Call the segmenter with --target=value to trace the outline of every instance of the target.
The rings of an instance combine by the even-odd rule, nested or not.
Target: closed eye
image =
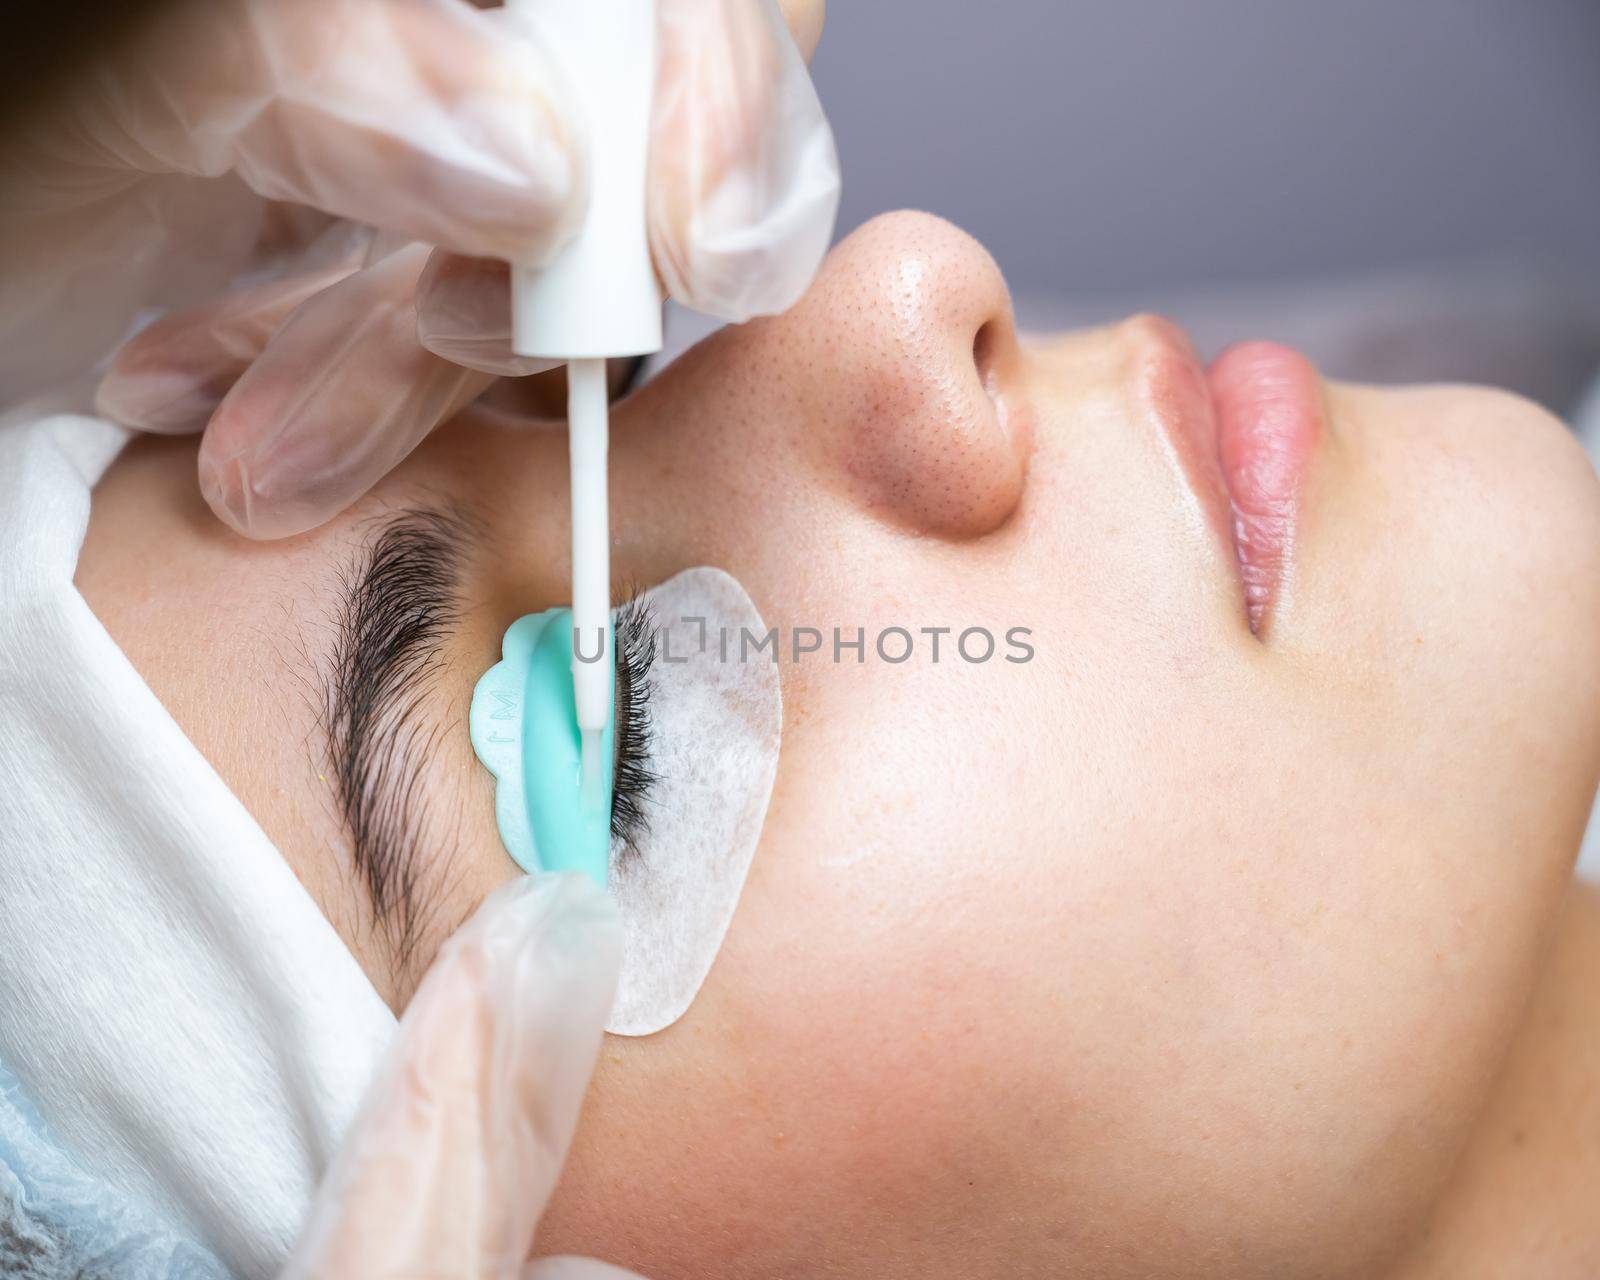
[[[440,745],[465,718],[435,704],[434,694],[449,668],[451,642],[460,626],[464,572],[485,531],[469,514],[453,509],[407,509],[382,521],[342,580],[333,614],[335,640],[322,693],[321,720],[337,809],[351,840],[354,867],[392,952],[396,981],[424,960],[418,945],[431,931],[441,873],[458,855],[459,822],[430,813],[428,775],[436,769]],[[617,691],[612,837],[622,857],[635,856],[648,829],[649,799],[659,779],[653,770],[650,710],[656,654],[654,618],[647,604],[635,598],[620,608],[616,617]]]

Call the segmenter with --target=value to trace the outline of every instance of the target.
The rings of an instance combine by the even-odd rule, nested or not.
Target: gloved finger
[[[670,296],[693,309],[734,321],[786,311],[808,287],[831,240],[840,192],[839,166],[832,135],[803,59],[776,0],[660,0],[660,50],[650,156],[649,223],[654,263]],[[797,18],[809,12],[796,4]]]
[[[519,356],[512,353],[511,269],[507,263],[489,259],[464,257],[436,250],[423,272],[417,287],[417,338],[428,351],[468,368],[507,377],[531,375],[557,367],[561,361]]]
[[[501,405],[522,412],[546,416],[562,414],[566,384],[564,374],[547,379],[534,377],[560,368],[563,361],[515,355],[512,350],[511,268],[505,263],[487,259],[470,259],[435,250],[417,285],[418,338],[426,349],[457,364],[503,377],[520,379],[512,402]],[[613,399],[625,394],[635,380],[641,358],[620,358],[608,361],[608,388]]]
[[[582,139],[564,111],[560,80],[535,45],[494,15],[457,0],[191,0],[150,26],[136,55],[107,62],[86,79],[67,132],[84,162],[105,169],[107,157],[132,170],[213,176],[234,170],[260,195],[304,204],[472,254],[538,261],[566,236],[582,209]]]
[[[415,286],[429,251],[426,245],[411,245],[321,292],[294,310],[225,397],[207,427],[198,458],[201,488],[216,514],[241,533],[256,538],[285,537],[319,525],[355,501],[413,451],[433,429],[480,395],[494,380],[488,375],[459,367],[420,348],[416,337]]]
[[[261,230],[251,266],[251,284],[236,284],[199,304],[170,312],[147,326],[118,350],[97,391],[96,408],[103,415],[135,429],[173,434],[202,430],[229,388],[258,355],[287,316],[303,302],[372,261],[379,238],[371,227],[328,218],[300,206],[277,204],[262,207]]]
[[[343,265],[225,293],[219,300],[164,316],[148,326],[119,349],[96,391],[96,412],[126,426],[153,433],[180,434],[202,430],[228,391],[263,350],[287,316],[301,304],[350,275],[354,266]]]
[[[284,1280],[449,1276],[472,1280],[510,1280],[523,1274],[539,1217],[557,1180],[596,1058],[617,982],[621,950],[620,920],[606,895],[581,875],[521,877],[497,891],[446,945],[402,1018],[399,1035],[323,1185]]]

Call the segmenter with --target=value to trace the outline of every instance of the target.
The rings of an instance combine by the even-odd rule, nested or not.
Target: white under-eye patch
[[[657,778],[644,802],[646,827],[629,850],[613,845],[609,885],[625,926],[619,990],[606,1029],[614,1034],[640,1036],[660,1031],[684,1015],[703,983],[726,935],[760,837],[775,777],[781,741],[781,696],[774,649],[761,651],[740,642],[743,631],[758,640],[766,628],[741,584],[720,569],[699,567],[681,573],[640,597],[652,616],[657,652],[652,670],[650,768]]]

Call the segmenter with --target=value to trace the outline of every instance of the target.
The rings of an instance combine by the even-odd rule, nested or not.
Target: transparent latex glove
[[[401,1020],[399,1033],[327,1177],[282,1280],[414,1280],[418,1277],[449,1277],[453,1280],[626,1280],[634,1273],[588,1259],[554,1258],[528,1263],[536,1227],[559,1175],[598,1052],[620,965],[621,926],[611,901],[581,874],[522,877],[498,890],[444,947]]]
[[[570,233],[581,213],[584,186],[582,134],[565,113],[565,94],[538,48],[465,0],[176,0],[126,44],[76,73],[62,94],[0,140],[0,392],[8,401],[86,368],[118,342],[141,312],[198,303],[242,275],[254,282],[294,268],[297,250],[337,215],[466,253],[543,259]]]
[[[206,430],[200,456],[200,484],[215,512],[236,529],[253,537],[283,537],[315,527],[360,497],[434,429],[500,377],[538,373],[552,365],[511,355],[508,260],[541,261],[567,236],[582,206],[586,140],[579,125],[567,205],[540,211],[546,230],[522,254],[399,227],[417,241],[393,252],[394,236],[352,251],[350,228],[329,227],[267,280],[164,316],[121,349],[100,388],[99,407],[107,416],[142,429],[170,432]],[[660,46],[649,175],[649,227],[657,269],[670,296],[696,309],[735,321],[786,310],[808,286],[832,237],[840,176],[831,134],[805,64],[821,32],[822,0],[659,0]],[[505,45],[551,87],[560,80],[532,48],[535,29],[518,26],[520,45]],[[551,88],[548,132],[552,154],[562,153],[568,135]],[[474,21],[506,27],[509,15],[489,10]]]

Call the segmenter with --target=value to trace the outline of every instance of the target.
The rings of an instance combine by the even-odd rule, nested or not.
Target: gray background
[[[841,233],[882,210],[918,206],[951,218],[989,246],[1019,294],[1136,294],[1145,289],[1357,272],[1511,255],[1600,276],[1600,0],[989,0],[834,0],[813,72],[839,141],[845,177]]]

